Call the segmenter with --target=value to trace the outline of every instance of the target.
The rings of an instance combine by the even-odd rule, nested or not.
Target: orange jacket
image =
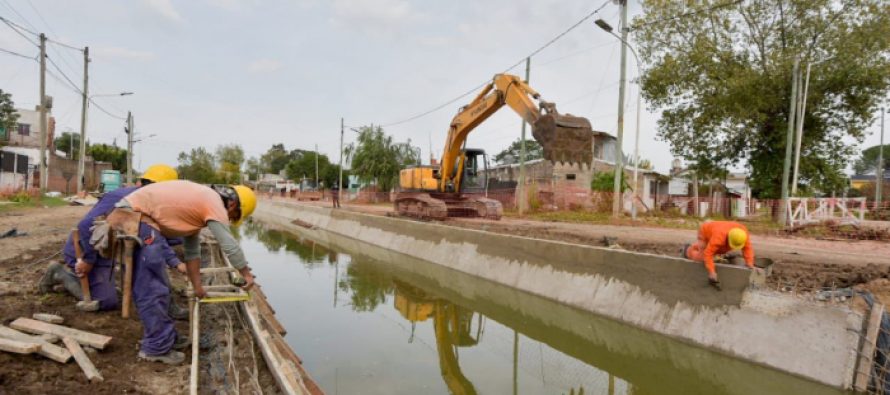
[[[728,241],[728,234],[731,229],[736,228],[740,228],[745,231],[748,235],[747,241],[742,249],[743,256],[748,267],[752,269],[754,262],[754,252],[752,247],[750,234],[745,226],[736,222],[730,221],[709,221],[700,226],[698,239],[707,245],[703,253],[705,267],[709,273],[715,273],[714,256],[718,254],[725,254],[731,251]]]

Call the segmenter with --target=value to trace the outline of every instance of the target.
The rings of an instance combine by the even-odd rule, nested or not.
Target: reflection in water
[[[336,243],[352,254],[346,254],[289,233],[265,229],[256,223],[248,222],[242,228],[242,244],[255,264],[265,290],[289,333],[287,340],[303,358],[306,368],[329,393],[355,393],[546,394],[668,394],[835,393],[783,375],[659,337],[552,302],[441,267],[392,255],[385,263],[366,257],[368,246],[347,240]]]

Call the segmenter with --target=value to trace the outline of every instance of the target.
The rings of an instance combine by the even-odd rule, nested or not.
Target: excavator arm
[[[452,120],[441,161],[441,170],[439,188],[443,193],[447,188],[449,183],[455,186],[454,190],[459,190],[461,162],[461,151],[468,136],[474,129],[505,105],[509,106],[525,121],[532,125],[532,135],[542,146],[546,160],[582,164],[589,164],[592,157],[592,130],[588,119],[566,115],[561,115],[557,112],[554,104],[540,100],[540,94],[515,75],[497,74],[470,103],[462,108]],[[536,104],[533,99],[541,103]]]

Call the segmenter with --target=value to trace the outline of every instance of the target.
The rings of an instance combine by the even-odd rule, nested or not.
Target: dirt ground
[[[36,285],[50,260],[57,260],[68,233],[87,210],[88,207],[66,207],[26,209],[0,212],[0,234],[14,227],[20,232],[27,232],[26,236],[0,239],[0,323],[7,325],[17,317],[29,317],[34,313],[53,313],[63,317],[67,326],[114,337],[106,349],[87,354],[104,377],[103,383],[90,384],[77,364],[72,360],[64,365],[37,355],[19,355],[0,352],[0,393],[32,394],[63,394],[80,393],[103,394],[163,394],[184,393],[188,392],[191,351],[186,352],[186,362],[178,367],[137,361],[138,343],[142,336],[142,326],[137,317],[122,320],[119,311],[92,313],[81,313],[74,308],[75,298],[61,293],[42,295],[37,292]],[[202,309],[202,346],[200,382],[200,393],[257,393],[275,394],[278,390],[258,350],[252,343],[252,337],[236,306],[215,305]],[[185,307],[187,303],[182,291],[186,283],[183,276],[172,274],[171,279],[178,304]],[[188,333],[188,321],[177,321],[177,330],[184,335]]]
[[[752,240],[757,255],[773,259],[775,263],[768,283],[776,288],[797,292],[808,292],[831,288],[841,288],[859,285],[880,295],[884,289],[890,290],[890,286],[883,286],[881,280],[890,281],[890,243],[884,241],[819,239],[795,236],[753,235]],[[605,245],[604,237],[613,238],[621,247],[629,250],[674,256],[678,256],[683,245],[694,241],[698,237],[695,230],[650,227],[538,221],[505,217],[498,221],[466,218],[454,218],[443,222],[449,225],[515,235],[599,246]],[[391,210],[391,206],[385,205],[344,204],[342,208],[378,215],[387,215]],[[301,202],[305,204],[329,206],[330,202]],[[881,299],[890,303],[890,291]]]

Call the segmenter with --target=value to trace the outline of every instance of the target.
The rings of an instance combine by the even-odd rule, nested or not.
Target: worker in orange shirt
[[[703,262],[708,272],[708,279],[713,284],[719,284],[714,262],[714,256],[719,255],[728,255],[741,251],[746,266],[754,270],[754,252],[747,228],[742,224],[731,221],[707,221],[700,226],[697,243],[684,245],[683,257],[696,261]]]

